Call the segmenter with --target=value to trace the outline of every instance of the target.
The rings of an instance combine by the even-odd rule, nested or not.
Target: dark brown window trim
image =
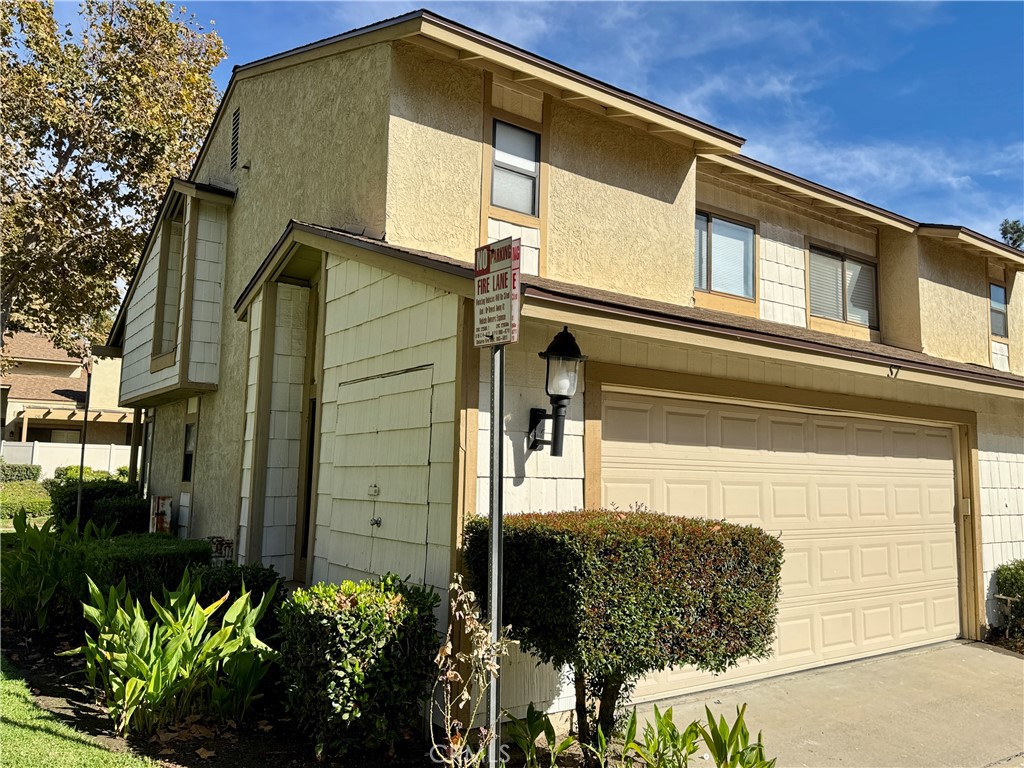
[[[839,321],[835,318],[814,314],[809,289],[807,295],[807,310],[810,317],[866,328],[872,331],[880,331],[880,322],[879,269],[876,261],[865,257],[852,255],[811,243],[807,250],[807,263],[808,287],[810,279],[810,258],[812,253],[816,252],[822,255],[839,259],[843,265],[842,295],[843,319]],[[874,294],[875,314],[878,319],[875,325],[861,323],[848,318],[847,309],[847,294],[845,264],[849,260],[872,268],[875,274],[874,287]]]
[[[706,288],[696,288],[696,268],[695,272],[694,287],[695,292],[728,298],[734,300],[757,304],[759,292],[759,221],[752,219],[745,219],[732,214],[722,213],[713,208],[705,206],[695,209],[695,218],[702,215],[708,220],[707,261],[707,273]],[[729,293],[712,289],[712,223],[715,219],[753,230],[752,266],[753,270],[753,295],[749,297],[743,295]],[[696,246],[695,244],[694,264],[696,267]]]

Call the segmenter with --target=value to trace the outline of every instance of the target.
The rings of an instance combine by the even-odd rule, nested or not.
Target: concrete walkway
[[[677,726],[705,716],[705,703],[732,723],[737,705],[748,703],[745,721],[753,735],[763,730],[768,756],[778,756],[778,768],[849,766],[859,768],[937,768],[941,766],[1017,768],[1024,765],[1024,657],[982,644],[954,641],[870,659],[694,694],[658,702],[660,710],[672,705]],[[639,705],[638,715],[649,713],[650,706]]]

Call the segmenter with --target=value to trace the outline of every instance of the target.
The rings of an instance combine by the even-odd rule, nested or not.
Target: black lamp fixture
[[[565,325],[562,331],[557,333],[545,351],[539,353],[540,357],[546,360],[546,391],[550,399],[552,410],[550,414],[542,408],[534,408],[530,409],[529,434],[529,450],[538,450],[545,445],[550,446],[551,456],[562,456],[565,416],[568,403],[577,391],[579,364],[587,359],[582,353],[573,335],[569,331]],[[543,440],[543,422],[549,419],[553,421],[551,440]]]

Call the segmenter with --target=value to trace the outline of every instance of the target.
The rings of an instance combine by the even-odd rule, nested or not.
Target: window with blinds
[[[532,216],[537,216],[539,205],[540,136],[533,132],[495,119],[491,199],[492,205]]]
[[[878,328],[877,287],[877,273],[874,265],[818,249],[812,249],[810,253],[809,275],[810,311],[812,316]]]
[[[754,299],[754,228],[702,213],[697,213],[695,220],[695,290],[706,290]]]
[[[1006,301],[1006,290],[1004,286],[993,283],[989,285],[990,299],[990,313],[991,335],[1000,338],[1008,338],[1007,308]]]

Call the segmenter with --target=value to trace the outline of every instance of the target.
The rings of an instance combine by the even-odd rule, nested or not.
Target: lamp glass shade
[[[579,359],[564,358],[551,355],[547,360],[547,373],[546,390],[549,397],[561,397],[570,398],[575,395],[577,388]]]

